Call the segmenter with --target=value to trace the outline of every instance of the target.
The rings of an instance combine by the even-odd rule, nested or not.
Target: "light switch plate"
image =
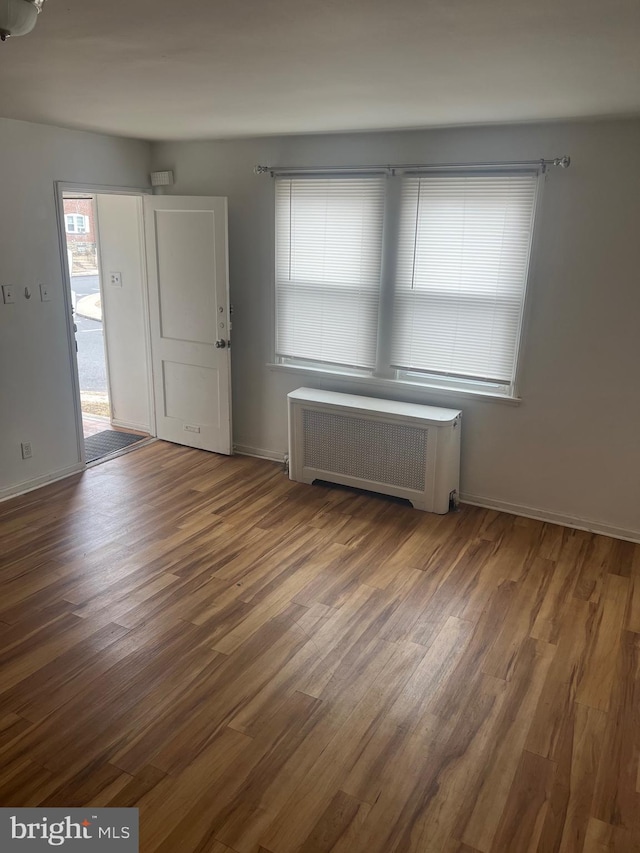
[[[110,285],[117,287],[122,287],[122,276],[120,272],[112,272],[108,275],[110,275]]]
[[[5,304],[15,303],[15,289],[13,285],[3,285],[2,288],[3,300]]]
[[[50,289],[48,285],[40,283],[39,287],[41,300],[42,302],[51,301]]]

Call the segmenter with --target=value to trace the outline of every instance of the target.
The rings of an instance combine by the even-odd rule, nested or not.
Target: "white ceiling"
[[[0,115],[147,139],[194,139],[304,132],[363,130],[597,116],[640,114],[640,0],[385,0],[132,0],[48,0],[34,33],[0,44]]]

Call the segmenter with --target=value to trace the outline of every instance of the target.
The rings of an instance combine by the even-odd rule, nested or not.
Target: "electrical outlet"
[[[120,272],[110,272],[110,285],[117,287],[122,287],[122,276]]]
[[[15,303],[15,293],[13,285],[3,285],[2,288],[3,300],[5,304]]]
[[[28,459],[32,458],[32,445],[30,441],[25,442],[21,442],[22,459]]]
[[[52,300],[51,299],[50,291],[48,285],[40,283],[39,287],[41,300],[43,302]]]

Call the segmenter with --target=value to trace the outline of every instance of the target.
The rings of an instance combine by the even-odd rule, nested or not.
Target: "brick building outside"
[[[71,275],[88,275],[97,273],[97,247],[94,205],[93,198],[64,198],[64,221]]]

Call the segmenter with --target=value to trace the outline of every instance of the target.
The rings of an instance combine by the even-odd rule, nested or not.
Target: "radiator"
[[[443,514],[456,504],[459,488],[460,437],[461,411],[304,388],[288,393],[289,427],[289,475],[292,480],[307,483],[319,480],[333,482],[408,499],[416,509]]]

